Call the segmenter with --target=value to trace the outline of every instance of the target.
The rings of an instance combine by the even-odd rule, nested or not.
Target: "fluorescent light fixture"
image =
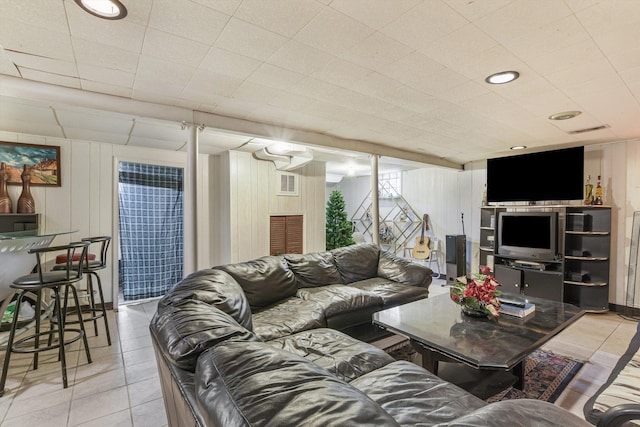
[[[484,80],[490,84],[502,84],[510,82],[518,78],[520,74],[516,71],[505,71],[496,73],[489,76]]]
[[[548,119],[553,120],[565,120],[573,118],[581,114],[581,111],[564,111],[566,112],[562,112],[554,114],[548,117]]]
[[[115,20],[124,18],[127,14],[127,8],[118,0],[74,0],[82,9],[91,14],[104,19]]]
[[[520,145],[518,146],[514,146],[510,147],[510,150],[520,150],[528,148],[526,147],[528,146]]]

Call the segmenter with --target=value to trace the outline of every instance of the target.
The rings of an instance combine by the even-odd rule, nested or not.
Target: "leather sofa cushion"
[[[288,267],[283,257],[275,256],[267,256],[246,262],[213,267],[226,272],[236,280],[243,290],[249,302],[252,311],[268,306],[278,301],[295,295],[297,288],[295,277],[293,273]]]
[[[370,373],[353,380],[350,384],[363,392],[375,401],[401,425],[433,425],[450,422],[478,408],[484,407],[487,403],[458,387],[439,378],[413,363],[404,361],[392,363]],[[493,425],[494,420],[490,418],[484,420],[486,425]]]
[[[203,302],[195,300],[185,300],[173,306],[159,306],[150,324],[150,329],[166,357],[175,365],[183,369],[194,373],[197,360],[202,352],[224,341],[227,342],[236,340],[245,341],[261,341],[254,334],[240,325],[230,316],[214,307]]]
[[[302,332],[267,342],[276,347],[301,356],[325,369],[342,380],[347,382],[395,361],[389,354],[374,346],[355,339],[343,333],[332,329],[321,328]]]
[[[382,308],[382,297],[356,288],[351,286],[335,284],[316,288],[302,288],[297,291],[297,296],[304,300],[314,301],[322,307],[327,318],[343,313],[362,308],[377,306]]]
[[[327,326],[324,314],[322,307],[312,301],[306,301],[295,297],[291,297],[274,305],[261,310],[253,314],[254,332],[262,339],[266,341],[282,337],[306,330],[325,327]]]
[[[380,296],[383,302],[384,308],[386,308],[410,302],[428,297],[429,293],[427,288],[415,286],[409,286],[386,279],[382,278],[373,278],[351,284],[352,287]]]
[[[341,283],[341,277],[334,260],[332,252],[318,252],[317,253],[301,254],[290,254],[284,255],[288,265],[295,275],[298,287],[314,287],[327,285]]]
[[[200,410],[204,413],[206,425],[231,427],[240,426],[324,426],[361,425],[398,426],[392,418],[367,396],[308,360],[265,343],[236,342],[212,348],[200,357],[196,372],[196,392]]]
[[[380,251],[379,262],[377,268],[377,276],[388,279],[408,285],[417,286],[428,287],[432,280],[433,271],[428,266],[410,259],[399,257],[392,253],[384,251]]]
[[[377,246],[369,243],[353,245],[332,250],[337,267],[342,279],[342,283],[347,284],[377,276],[378,263],[380,250]]]
[[[532,399],[503,400],[480,408],[446,424],[447,427],[484,427],[488,425],[509,427],[516,426],[542,426],[583,427],[592,427],[594,426],[574,414],[551,403]]]
[[[159,301],[159,306],[174,305],[186,300],[195,300],[204,302],[217,308],[234,318],[237,322],[248,330],[252,330],[251,310],[247,299],[241,287],[230,275],[220,270],[204,269],[191,274],[176,285]]]

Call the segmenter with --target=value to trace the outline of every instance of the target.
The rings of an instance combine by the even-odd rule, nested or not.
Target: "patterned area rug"
[[[557,399],[582,366],[583,362],[555,354],[541,349],[535,351],[525,359],[525,390],[520,390],[513,387],[509,387],[485,400],[491,402],[514,399],[529,398],[553,402]],[[408,341],[404,341],[384,350],[397,360],[406,360],[419,363],[419,357],[409,344]]]

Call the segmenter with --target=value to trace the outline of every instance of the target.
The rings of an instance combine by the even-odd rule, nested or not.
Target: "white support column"
[[[184,274],[185,276],[197,270],[198,249],[197,216],[197,187],[198,165],[198,126],[194,124],[189,126],[189,134],[187,142],[187,167],[185,171],[184,184],[185,184],[184,195]]]
[[[378,155],[371,155],[371,204],[372,226],[372,242],[379,247],[380,245],[379,238],[380,234],[379,231],[380,227],[379,220],[379,205],[378,182]]]

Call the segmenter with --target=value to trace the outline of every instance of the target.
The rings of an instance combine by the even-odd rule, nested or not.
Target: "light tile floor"
[[[134,305],[122,306],[116,311],[108,312],[113,345],[107,347],[103,324],[98,323],[100,336],[93,337],[93,324],[87,323],[88,332],[93,363],[88,364],[79,342],[72,344],[68,352],[69,387],[63,390],[57,354],[50,352],[41,354],[42,361],[38,370],[31,370],[31,357],[27,355],[12,355],[6,394],[0,400],[0,427],[23,426],[149,426],[158,427],[166,425],[166,421],[157,370],[148,329],[149,321],[155,311],[156,301]],[[548,343],[543,348],[587,362],[555,404],[582,416],[583,405],[606,379],[618,358],[625,351],[638,323],[624,319],[614,313],[588,314]],[[435,280],[431,294],[449,291]]]

